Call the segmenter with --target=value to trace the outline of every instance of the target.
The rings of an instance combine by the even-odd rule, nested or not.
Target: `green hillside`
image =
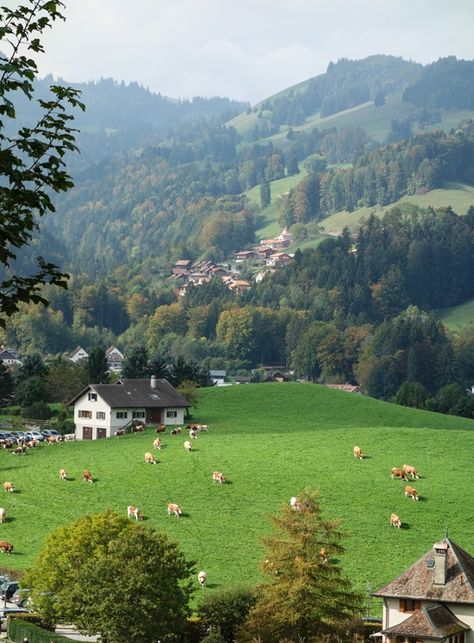
[[[466,213],[469,207],[474,205],[474,187],[466,184],[458,183],[447,183],[445,188],[433,190],[421,195],[408,195],[393,203],[386,206],[366,207],[356,209],[352,212],[343,211],[334,214],[321,221],[321,225],[328,234],[339,234],[345,226],[351,229],[355,228],[363,217],[367,218],[370,214],[374,213],[378,216],[382,216],[390,209],[397,205],[405,203],[412,203],[420,207],[425,208],[430,207],[437,208],[450,206],[456,213],[461,215]]]
[[[455,331],[460,329],[461,327],[474,322],[474,301],[472,300],[459,305],[446,308],[436,311],[437,316],[450,330]]]
[[[30,565],[46,534],[59,525],[86,513],[111,508],[124,515],[128,504],[136,504],[145,513],[145,525],[167,530],[198,566],[208,572],[209,588],[219,588],[237,582],[253,583],[259,579],[258,564],[262,555],[260,537],[269,529],[268,516],[306,486],[319,489],[326,517],[341,518],[347,535],[344,569],[362,589],[369,581],[375,588],[393,577],[442,536],[448,524],[451,536],[469,551],[474,551],[474,536],[467,507],[474,483],[471,455],[474,447],[474,423],[468,420],[413,410],[306,383],[247,385],[201,391],[196,420],[206,421],[211,429],[194,442],[191,454],[183,450],[185,435],[174,437],[165,433],[156,466],[144,464],[144,452],[151,450],[153,432],[100,441],[46,446],[19,457],[2,450],[0,456],[3,478],[16,484],[16,492],[3,496],[8,520],[0,526],[1,538],[14,543],[15,550],[3,563],[20,569]],[[390,479],[390,468],[413,463],[422,474],[414,484],[421,497],[418,503],[404,498],[402,482]],[[179,519],[166,515],[166,503],[179,502],[185,515]],[[401,530],[390,529],[389,518],[392,511],[398,512],[405,527]],[[211,483],[213,470],[223,471],[230,482],[222,486]],[[97,480],[92,486],[81,481],[82,469],[88,468]],[[367,457],[361,461],[353,459],[352,448],[357,443]],[[59,469],[65,466],[71,478],[65,483],[58,478]]]

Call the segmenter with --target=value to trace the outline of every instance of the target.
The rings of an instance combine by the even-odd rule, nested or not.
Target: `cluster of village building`
[[[239,293],[246,292],[251,286],[251,282],[242,278],[238,265],[247,262],[246,266],[252,265],[253,279],[257,284],[268,274],[272,273],[275,269],[285,266],[293,259],[293,255],[283,251],[291,245],[292,237],[285,228],[278,236],[273,239],[262,240],[260,244],[251,249],[235,252],[234,266],[221,264],[210,261],[193,261],[186,259],[181,259],[175,263],[168,281],[176,285],[179,295],[184,296],[189,286],[198,286],[208,282],[215,277],[220,278],[230,290]]]

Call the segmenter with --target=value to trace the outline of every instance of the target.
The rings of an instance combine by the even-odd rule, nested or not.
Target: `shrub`
[[[30,419],[43,420],[49,419],[51,416],[51,410],[46,402],[35,402],[29,406],[25,407],[21,409],[21,417]]]
[[[203,639],[209,642],[222,640],[229,643],[235,640],[235,635],[238,627],[244,623],[250,610],[255,605],[256,597],[254,591],[245,587],[236,587],[204,598],[198,608],[198,614],[207,633],[215,637],[220,634],[221,638],[209,638]]]

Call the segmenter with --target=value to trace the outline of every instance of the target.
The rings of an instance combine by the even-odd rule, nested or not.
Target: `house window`
[[[89,392],[88,395],[88,400],[91,401],[97,401],[97,395],[98,394]]]
[[[169,418],[177,418],[177,411],[173,411],[167,410],[166,413],[166,417]]]
[[[116,418],[119,419],[127,419],[128,417],[128,412],[126,411],[117,411],[116,414]]]
[[[106,415],[105,412],[96,412],[96,419],[100,420],[104,420],[106,419]]]
[[[416,610],[419,610],[421,606],[420,601],[417,601],[413,599],[400,599],[399,611],[402,612],[412,612]]]
[[[83,418],[92,419],[92,411],[86,410],[79,410],[78,412],[78,416],[79,418]]]
[[[133,411],[132,414],[132,418],[135,419],[143,419],[147,416],[146,415],[145,411]]]
[[[449,637],[448,642],[449,643],[464,643],[465,639],[464,634],[464,632],[459,633],[459,634]]]

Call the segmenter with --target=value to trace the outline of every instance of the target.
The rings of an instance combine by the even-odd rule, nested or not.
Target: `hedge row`
[[[71,643],[72,639],[62,636],[57,635],[50,631],[44,629],[33,623],[28,622],[20,618],[16,618],[8,617],[8,640],[14,643],[22,643],[25,637],[27,638],[29,643]]]

